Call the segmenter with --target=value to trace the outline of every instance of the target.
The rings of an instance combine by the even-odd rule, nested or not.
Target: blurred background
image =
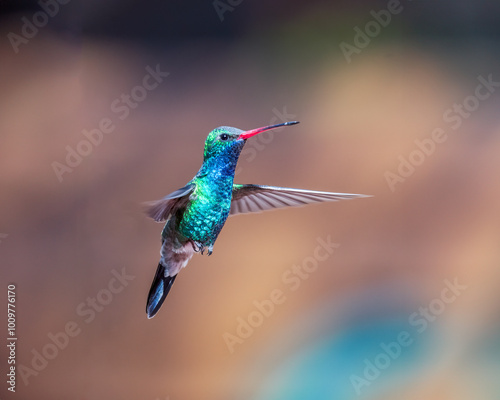
[[[0,1],[0,210],[1,303],[6,310],[7,284],[17,285],[17,382],[15,395],[2,383],[3,398],[36,399],[211,400],[331,399],[486,400],[500,398],[500,254],[499,250],[500,90],[500,3],[489,1],[274,1],[270,2],[228,1],[6,1]],[[209,131],[222,124],[247,129],[296,118],[301,124],[250,139],[240,159],[236,182],[374,195],[370,198],[229,218],[210,258],[196,256],[180,275],[159,314],[149,321],[145,314],[146,297],[158,262],[161,226],[143,216],[140,203],[160,198],[185,184],[201,166],[204,140]],[[7,374],[7,347],[1,345],[1,374]],[[6,312],[0,326],[6,335]]]

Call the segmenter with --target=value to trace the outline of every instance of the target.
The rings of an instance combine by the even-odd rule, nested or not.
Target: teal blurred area
[[[343,299],[343,305],[336,299],[317,308],[315,315],[295,322],[295,326],[307,326],[306,330],[297,335],[302,344],[288,351],[276,368],[265,372],[264,384],[255,399],[301,399],[306,398],[335,399],[373,398],[374,394],[386,397],[392,391],[411,381],[425,368],[425,360],[431,359],[432,344],[437,338],[436,329],[421,335],[416,332],[410,332],[407,315],[394,307],[393,299],[387,298],[379,303],[381,293],[370,293],[365,299]],[[397,336],[403,332],[405,336],[404,346],[398,343]],[[296,327],[288,327],[283,335],[297,331]],[[282,340],[278,339],[271,348],[279,348]],[[333,315],[343,309],[347,315]],[[346,303],[359,303],[352,307],[346,307]]]
[[[499,3],[488,1],[278,1],[263,3],[229,0],[210,2],[48,1],[7,1],[0,3],[0,252],[2,289],[15,282],[18,308],[17,393],[20,399],[278,400],[312,399],[497,400],[500,396],[499,242],[500,96]],[[229,218],[210,257],[196,256],[180,275],[159,314],[150,321],[145,316],[146,297],[158,261],[161,226],[143,216],[141,203],[160,198],[186,184],[201,165],[204,140],[209,131],[221,124],[249,129],[289,120],[299,120],[301,124],[250,138],[239,161],[236,182],[374,195],[369,198]],[[7,373],[8,348],[1,346],[0,371]],[[4,294],[0,306],[7,308]]]

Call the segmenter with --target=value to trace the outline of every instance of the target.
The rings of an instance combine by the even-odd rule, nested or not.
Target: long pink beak
[[[260,133],[269,130],[284,126],[294,125],[299,123],[299,121],[289,121],[291,122],[287,122],[274,125],[271,125],[243,132],[238,138],[239,139],[247,139]]]

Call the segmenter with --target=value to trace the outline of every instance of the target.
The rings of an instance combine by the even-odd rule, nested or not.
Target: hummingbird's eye
[[[220,135],[220,139],[223,141],[225,141],[229,139],[229,135],[225,133],[224,133]]]

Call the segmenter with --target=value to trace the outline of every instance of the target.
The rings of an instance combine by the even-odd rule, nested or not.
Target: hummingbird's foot
[[[198,244],[193,241],[191,242],[194,252],[198,253],[199,252],[202,250],[201,245]]]
[[[203,255],[205,250],[205,246],[200,244],[193,241],[192,244],[192,245],[194,252],[201,253]]]
[[[209,257],[213,252],[213,246],[209,246],[207,254]]]

